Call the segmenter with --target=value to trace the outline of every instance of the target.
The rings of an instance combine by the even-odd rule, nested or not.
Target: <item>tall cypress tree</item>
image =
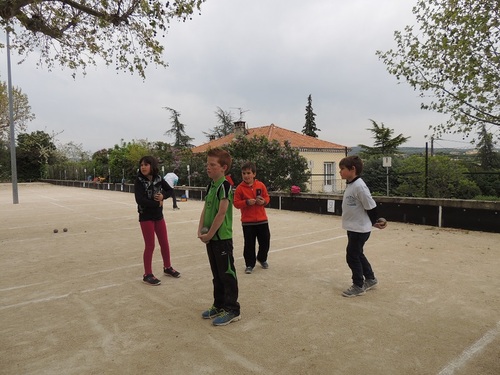
[[[312,103],[312,98],[311,93],[308,97],[308,103],[306,107],[305,122],[305,124],[302,131],[303,134],[311,136],[316,138],[319,136],[315,133],[321,130],[317,128],[315,121],[315,116],[317,115],[313,112]]]

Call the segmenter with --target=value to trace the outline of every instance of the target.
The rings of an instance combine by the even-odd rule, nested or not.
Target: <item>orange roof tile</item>
[[[292,147],[305,151],[309,150],[312,151],[345,151],[346,147],[350,151],[349,147],[326,141],[282,128],[272,124],[271,125],[246,129],[246,138],[265,136],[269,141],[276,140],[283,145],[285,141],[289,141]],[[210,148],[220,147],[230,143],[237,135],[234,133],[228,135],[193,148],[192,149],[192,153],[198,153],[206,151]]]

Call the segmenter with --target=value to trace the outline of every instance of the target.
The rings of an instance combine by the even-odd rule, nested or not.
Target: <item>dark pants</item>
[[[214,294],[214,306],[234,313],[240,315],[240,306],[238,302],[238,284],[234,265],[233,248],[233,242],[230,238],[229,240],[221,240],[217,241],[211,240],[206,246],[211,269],[213,277]]]
[[[171,198],[172,198],[173,203],[173,207],[174,209],[177,208],[177,202],[176,197],[175,190],[173,190]]]
[[[346,261],[352,272],[352,280],[355,285],[362,287],[365,279],[373,279],[375,278],[373,270],[368,260],[363,253],[364,249],[363,250],[364,245],[370,236],[371,232],[364,233],[360,233],[349,231],[347,231],[348,242],[346,250]]]
[[[256,225],[243,225],[244,245],[244,249],[243,253],[245,261],[246,267],[255,267],[256,261],[264,262],[267,261],[268,254],[270,247],[270,232],[268,222]],[[259,245],[257,256],[256,255],[256,239]]]

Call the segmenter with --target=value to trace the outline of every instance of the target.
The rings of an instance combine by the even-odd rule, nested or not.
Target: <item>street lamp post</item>
[[[188,186],[190,187],[190,177],[191,179],[190,172],[190,165],[187,165],[188,182]],[[189,198],[189,190],[186,190],[185,192],[186,198]]]

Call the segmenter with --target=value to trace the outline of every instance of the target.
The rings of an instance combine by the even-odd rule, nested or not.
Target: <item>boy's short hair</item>
[[[153,156],[144,156],[140,159],[139,163],[139,167],[144,162],[145,164],[149,164],[151,167],[151,174],[154,175],[158,175],[159,173],[159,164],[157,159]]]
[[[256,167],[255,163],[254,163],[250,161],[246,161],[241,165],[241,169],[242,171],[250,169],[254,175],[256,172]]]
[[[174,174],[178,174],[179,173],[179,169],[178,168],[174,168],[173,172]]]
[[[354,166],[356,169],[356,174],[360,176],[363,170],[363,163],[362,159],[358,156],[356,155],[352,155],[354,156],[349,156],[342,159],[339,163],[339,167],[344,167],[350,170],[352,170]]]
[[[207,156],[211,157],[215,157],[218,158],[218,161],[221,166],[227,166],[226,172],[229,172],[231,168],[232,163],[232,159],[230,155],[227,151],[220,148],[213,148],[208,150],[207,155]]]

